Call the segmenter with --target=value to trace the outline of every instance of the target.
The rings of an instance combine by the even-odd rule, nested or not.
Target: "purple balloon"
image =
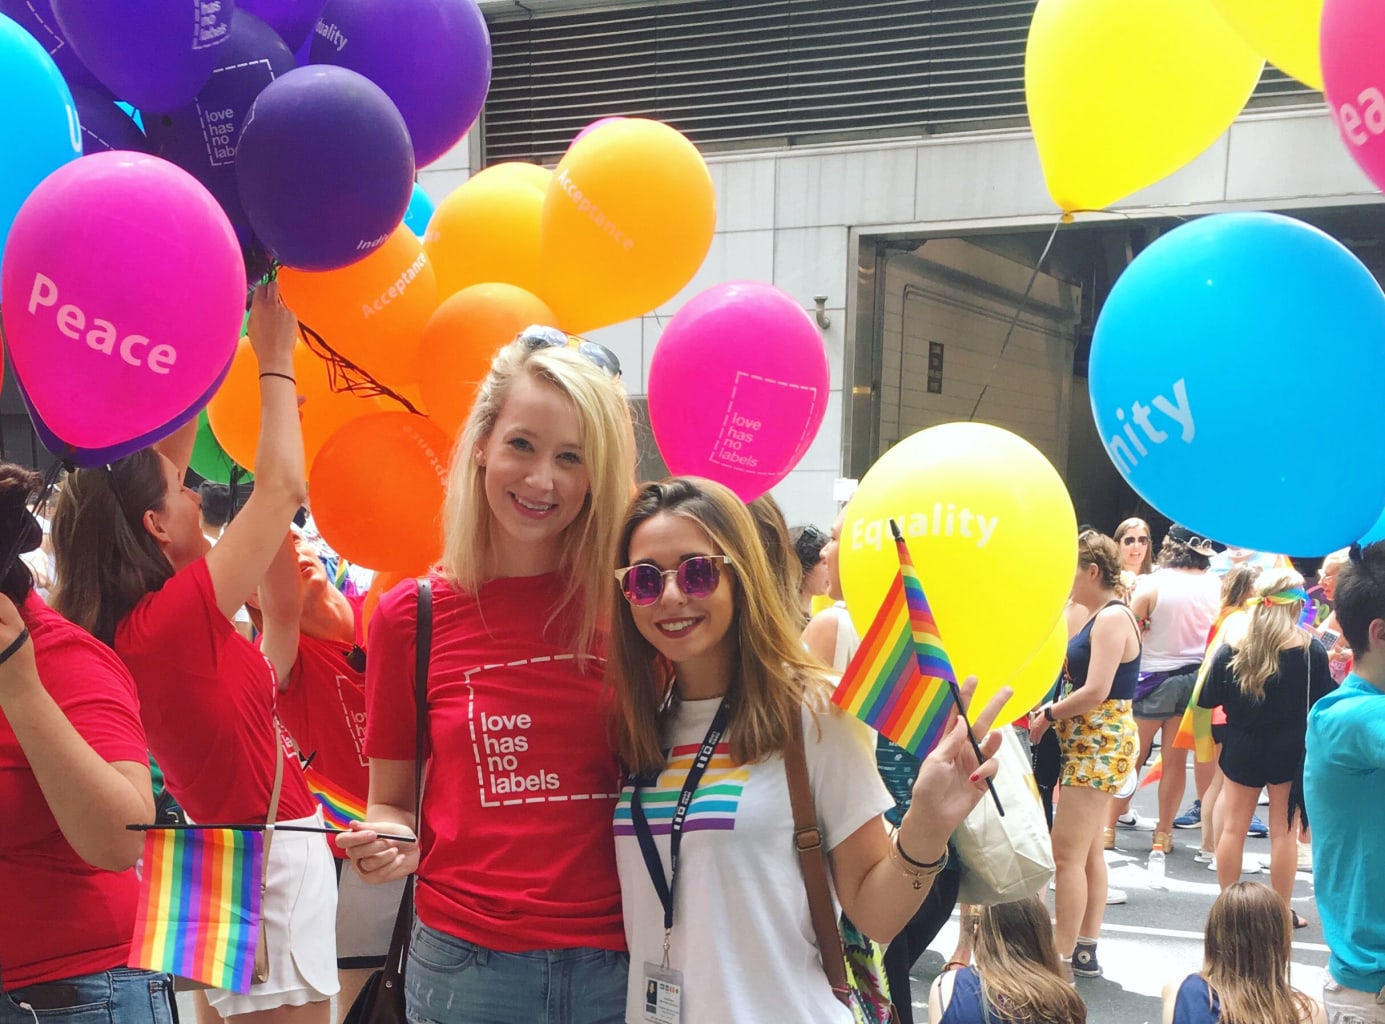
[[[149,142],[134,120],[103,92],[72,84],[71,89],[81,129],[83,156],[110,150],[132,150],[142,152],[150,152]]]
[[[308,39],[324,7],[326,0],[237,0],[238,8],[250,12],[263,20],[279,34],[289,48],[294,51]]]
[[[192,103],[168,114],[142,113],[154,153],[188,171],[212,192],[242,239],[248,236],[249,221],[240,199],[236,173],[237,145],[245,118],[262,89],[295,67],[293,56],[286,44],[271,27],[247,11],[236,9],[226,43],[218,49],[211,77]]]
[[[217,59],[217,49],[228,38],[234,0],[51,0],[58,23],[83,63],[119,98],[143,110],[173,110],[191,102],[206,82]]]
[[[254,103],[242,130],[237,156],[237,174],[241,199],[255,233],[284,265],[305,270],[333,270],[360,260],[382,244],[400,223],[411,199],[414,170],[413,152],[403,118],[383,90],[363,76],[341,67],[317,65],[291,70],[264,89]]]
[[[105,88],[79,58],[57,21],[51,0],[0,0],[0,13],[15,21],[38,41],[50,55],[69,84],[106,92]]]
[[[441,157],[464,136],[482,109],[490,83],[491,57],[488,29],[475,0],[328,0],[312,40],[311,59],[316,64],[336,64],[359,72],[384,89],[402,113],[412,138],[416,165],[422,167]]]

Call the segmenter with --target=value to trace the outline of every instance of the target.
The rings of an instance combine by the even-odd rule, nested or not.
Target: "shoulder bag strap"
[[[804,750],[801,711],[793,713],[789,737],[783,753],[794,825],[794,842],[800,861],[815,935],[827,978],[836,998],[850,1006],[850,990],[847,982],[844,951],[829,884],[821,831],[816,820]]]
[[[433,614],[431,583],[427,578],[418,581],[415,680],[416,728],[415,785],[415,834],[421,844],[421,814],[424,768],[428,747],[428,676],[431,648]],[[406,878],[404,892],[397,915],[380,985],[387,990],[403,991],[403,979],[414,912],[414,894],[415,874]]]
[[[258,982],[268,981],[269,969],[267,942],[267,923],[263,910],[267,896],[270,850],[274,835],[273,826],[276,822],[283,781],[284,765],[283,737],[276,709],[272,709],[271,718],[274,733],[273,741],[276,757],[275,775],[266,816],[266,827],[263,834],[261,885],[261,911],[254,967],[254,979]]]

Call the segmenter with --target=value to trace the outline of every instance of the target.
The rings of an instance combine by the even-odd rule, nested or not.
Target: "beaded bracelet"
[[[891,860],[901,872],[912,879],[912,885],[915,890],[922,889],[925,881],[932,879],[948,864],[949,854],[946,848],[938,859],[927,863],[918,861],[911,857],[902,848],[897,828],[891,834]]]

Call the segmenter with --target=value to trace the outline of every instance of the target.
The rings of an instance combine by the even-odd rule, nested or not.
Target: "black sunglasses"
[[[615,379],[620,380],[622,371],[618,357],[608,347],[575,335],[569,334],[557,328],[536,324],[526,328],[519,333],[515,340],[523,344],[529,352],[548,347],[572,348]]]

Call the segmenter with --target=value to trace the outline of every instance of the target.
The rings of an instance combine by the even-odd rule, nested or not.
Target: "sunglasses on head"
[[[1122,538],[1122,544],[1125,546],[1132,546],[1136,544],[1148,544],[1151,539],[1147,536],[1138,536],[1128,535]]]
[[[718,587],[721,574],[721,564],[732,564],[727,555],[698,555],[684,559],[675,570],[662,570],[652,563],[640,563],[616,570],[614,574],[627,601],[635,606],[647,606],[656,603],[662,597],[668,576],[675,577],[680,592],[687,598],[702,599],[709,597]]]
[[[621,367],[618,357],[609,348],[576,335],[569,334],[559,329],[542,325],[531,325],[520,332],[515,338],[529,351],[550,347],[573,349],[604,371],[614,379],[619,380],[621,376]]]

